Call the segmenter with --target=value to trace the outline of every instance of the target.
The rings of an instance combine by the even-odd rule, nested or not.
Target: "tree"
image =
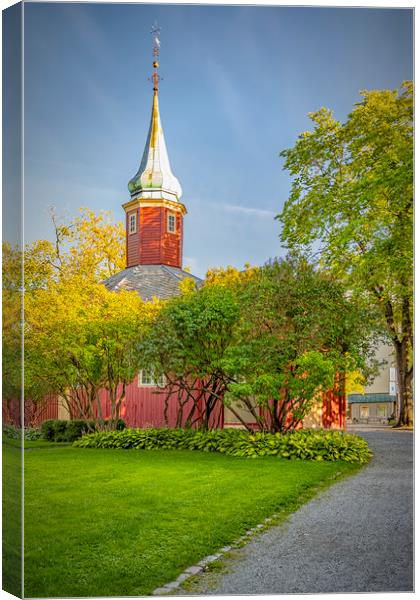
[[[25,339],[25,379],[27,387],[37,385],[45,392],[59,395],[65,400],[71,417],[98,420],[99,426],[105,426],[100,395],[101,390],[107,390],[111,409],[111,421],[115,422],[119,417],[127,386],[134,378],[142,363],[138,342],[145,333],[158,307],[158,303],[144,303],[136,292],[121,291],[117,293],[108,291],[103,285],[87,281],[81,276],[62,282],[51,282],[47,289],[38,289],[26,298]]]
[[[243,281],[237,292],[241,315],[235,338],[225,361],[225,370],[237,376],[229,385],[226,400],[237,417],[242,420],[234,406],[242,404],[253,416],[262,431],[281,432],[294,430],[309,412],[321,394],[338,385],[338,392],[344,395],[344,374],[348,371],[359,370],[369,375],[370,345],[367,338],[370,316],[345,294],[345,288],[328,273],[318,271],[304,260],[289,259],[276,261],[254,272],[253,277]]]
[[[110,212],[106,211],[95,212],[85,208],[81,208],[79,216],[65,222],[56,215],[55,211],[51,209],[50,213],[54,234],[54,241],[40,240],[26,246],[24,251],[25,279],[25,291],[47,285],[49,281],[55,281],[74,276],[83,275],[85,279],[100,282],[125,268],[125,235],[123,226],[121,222],[113,223]]]
[[[320,264],[341,279],[352,293],[369,302],[377,308],[382,327],[393,344],[397,363],[400,405],[399,425],[411,425],[413,418],[413,328],[412,321],[413,299],[413,91],[411,82],[404,82],[400,90],[362,91],[362,101],[357,104],[344,124],[335,119],[331,111],[324,108],[309,115],[315,125],[314,130],[300,135],[294,147],[280,152],[285,159],[285,167],[293,177],[291,193],[279,218],[283,225],[282,238],[290,249],[319,256]]]
[[[226,352],[232,341],[233,332],[238,316],[238,309],[232,291],[223,286],[209,286],[196,290],[194,285],[183,284],[182,295],[168,300],[158,316],[143,347],[147,357],[145,361],[156,373],[165,375],[167,385],[161,392],[165,394],[166,416],[169,400],[176,398],[178,403],[177,427],[197,425],[205,429],[217,426],[220,411],[217,415],[217,407],[221,407],[228,382],[232,380],[223,368],[223,360]]]
[[[22,331],[22,292],[25,291],[25,318],[32,319],[28,310],[34,310],[42,295],[49,293],[52,301],[56,301],[58,288],[65,297],[77,301],[84,297],[83,290],[124,268],[125,264],[124,245],[124,231],[121,223],[113,224],[109,213],[103,211],[97,214],[87,209],[81,209],[79,216],[66,222],[59,219],[52,209],[51,216],[54,233],[54,241],[38,240],[22,249],[7,242],[3,242],[3,405],[12,415],[12,408],[19,404],[22,392],[21,361]],[[43,407],[47,394],[55,389],[47,377],[42,378],[37,375],[47,363],[43,361],[39,364],[28,359],[29,355],[34,358],[33,348],[29,348],[30,336],[26,341],[25,355],[26,359],[24,384],[25,412],[25,423],[29,423]],[[46,316],[52,317],[52,307],[46,306]],[[40,322],[44,321],[43,315],[39,313]],[[58,324],[60,317],[58,313],[55,317]],[[76,289],[79,285],[79,297]]]
[[[22,319],[22,254],[17,247],[13,247],[8,243],[3,243],[2,266],[2,367],[2,387],[3,415],[7,414],[8,421],[16,424],[20,424],[20,412],[22,365],[21,347],[22,339],[22,329],[21,325]]]
[[[344,372],[358,371],[369,375],[370,342],[367,338],[370,319],[369,311],[360,308],[355,299],[345,294],[345,288],[328,273],[320,272],[303,260],[289,259],[275,262],[262,268],[239,272],[232,268],[210,272],[203,287],[197,291],[191,286],[186,286],[182,295],[167,302],[158,316],[145,343],[146,363],[158,374],[166,374],[167,386],[161,393],[166,394],[166,405],[176,397],[179,405],[177,426],[198,424],[206,429],[217,424],[215,408],[223,402],[247,428],[251,428],[241,410],[245,408],[262,431],[285,432],[296,428],[323,392],[339,385],[344,395]]]
[[[206,276],[204,284],[206,286],[215,285],[224,286],[234,290],[238,288],[238,286],[244,282],[249,281],[259,269],[259,267],[253,267],[248,263],[246,263],[243,270],[240,270],[230,265],[224,268],[217,268],[209,269]]]
[[[2,388],[3,414],[7,421],[16,425],[21,425],[21,416],[23,411],[24,423],[30,426],[34,424],[46,405],[45,398],[47,391],[41,382],[26,378],[22,396],[22,375],[23,371],[22,350],[22,331],[23,285],[22,252],[18,245],[14,246],[4,241],[2,257],[2,353]]]

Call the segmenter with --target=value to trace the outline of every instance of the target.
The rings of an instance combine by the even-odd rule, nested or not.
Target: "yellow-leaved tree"
[[[240,284],[251,280],[259,270],[259,267],[254,267],[247,263],[246,263],[243,270],[240,270],[230,265],[224,268],[220,267],[209,269],[206,274],[205,286],[216,285],[228,287],[232,289],[236,287]]]
[[[3,401],[7,407],[19,402],[21,391],[21,296],[25,292],[24,323],[25,342],[24,347],[25,367],[24,388],[25,406],[40,407],[48,394],[59,394],[65,401],[72,416],[103,420],[98,396],[100,388],[108,391],[113,419],[118,418],[126,387],[135,375],[139,357],[138,344],[143,332],[158,308],[158,303],[145,304],[135,292],[110,293],[101,282],[125,267],[124,229],[122,223],[114,223],[109,212],[96,213],[84,208],[77,217],[64,222],[52,210],[53,240],[38,240],[22,249],[3,243],[3,366],[4,372]],[[26,425],[32,421],[32,417],[25,418]]]
[[[52,394],[59,394],[64,400],[70,415],[75,418],[94,420],[103,428],[105,421],[100,400],[100,390],[107,390],[109,399],[111,423],[115,423],[119,417],[127,386],[134,378],[142,363],[141,340],[147,332],[159,308],[159,302],[143,302],[137,293],[127,291],[111,292],[104,286],[86,279],[82,276],[75,276],[64,281],[53,282],[46,288],[35,291],[26,298],[25,341],[25,376],[28,386],[37,380],[40,387]]]
[[[68,221],[58,217],[53,209],[49,210],[53,227],[53,241],[45,240],[39,240],[26,246],[24,251],[25,277],[25,292],[36,287],[44,286],[51,280],[62,280],[77,275],[93,281],[100,282],[125,268],[125,236],[123,224],[119,222],[113,222],[111,212],[102,210],[98,213],[86,208],[81,208],[78,216]]]

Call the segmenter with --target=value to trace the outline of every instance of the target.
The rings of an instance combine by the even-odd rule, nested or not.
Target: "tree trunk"
[[[407,339],[405,336],[402,341],[394,339],[393,342],[395,350],[397,370],[397,376],[399,391],[399,413],[398,426],[413,426],[413,391],[412,386],[413,370],[410,364],[409,353]]]
[[[345,371],[340,371],[338,377],[338,383],[339,405],[339,424],[341,429],[346,430],[346,418],[347,414],[346,397],[346,375]]]

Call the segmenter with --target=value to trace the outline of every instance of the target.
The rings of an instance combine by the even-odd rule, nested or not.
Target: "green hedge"
[[[90,431],[98,429],[95,421],[75,420],[47,420],[41,424],[42,439],[53,442],[73,442]],[[108,420],[104,422],[106,426],[113,430],[123,430],[125,427],[125,423],[121,418],[116,421]]]
[[[76,441],[73,445],[82,448],[155,449],[182,449],[224,453],[228,455],[240,457],[277,456],[288,459],[296,458],[323,461],[342,461],[367,463],[372,454],[365,440],[357,436],[336,431],[304,430],[283,434],[250,433],[242,430],[231,429],[206,431],[175,429],[126,429],[121,431],[98,432],[86,435]]]
[[[91,429],[95,429],[95,423],[82,420],[48,420],[43,422],[41,428],[43,439],[52,442],[72,442],[88,432]]]

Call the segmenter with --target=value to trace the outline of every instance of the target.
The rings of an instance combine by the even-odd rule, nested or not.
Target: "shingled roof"
[[[179,268],[165,265],[138,265],[136,266],[127,268],[104,281],[104,285],[111,291],[117,291],[122,289],[137,291],[144,301],[148,301],[155,297],[162,299],[166,299],[180,294],[179,283],[186,278],[192,278],[199,287],[202,283],[201,279]]]

